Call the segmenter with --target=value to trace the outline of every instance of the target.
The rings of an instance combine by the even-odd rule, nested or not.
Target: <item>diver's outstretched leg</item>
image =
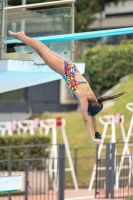
[[[59,58],[46,49],[49,47],[45,48],[45,45],[43,45],[39,42],[27,36],[26,36],[24,32],[19,32],[15,33],[11,31],[8,31],[9,34],[15,38],[23,42],[27,45],[29,46],[37,52],[49,67],[56,72],[62,75],[63,77],[64,71],[64,60]]]

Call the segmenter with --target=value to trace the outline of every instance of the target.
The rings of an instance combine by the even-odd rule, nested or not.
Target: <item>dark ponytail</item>
[[[97,98],[97,102],[96,100],[89,100],[88,103],[89,103],[88,108],[88,115],[90,116],[94,116],[100,112],[102,110],[103,106],[102,102],[103,102],[107,100],[111,100],[119,97],[125,94],[127,92],[123,92],[115,95],[109,96],[104,96]]]
[[[107,100],[111,100],[119,97],[125,94],[127,92],[123,92],[115,95],[109,96],[104,96],[97,98],[97,100],[100,104],[101,103]]]

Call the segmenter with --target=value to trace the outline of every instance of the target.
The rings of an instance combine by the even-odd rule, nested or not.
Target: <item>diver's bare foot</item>
[[[19,39],[26,34],[22,31],[20,32],[18,32],[16,33],[9,30],[8,32],[9,34],[10,35],[15,38],[18,39]]]

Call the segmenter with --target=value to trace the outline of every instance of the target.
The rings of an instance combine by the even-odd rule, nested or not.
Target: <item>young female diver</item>
[[[97,145],[99,144],[101,140],[101,136],[99,132],[98,126],[96,118],[96,114],[97,114],[102,110],[103,106],[102,102],[106,100],[108,100],[116,98],[124,94],[124,92],[113,96],[108,96],[97,98],[95,96],[88,83],[84,77],[80,74],[76,66],[69,60],[65,59],[59,55],[49,49],[46,45],[27,36],[26,36],[24,32],[19,32],[15,33],[11,31],[8,31],[9,34],[15,38],[23,42],[27,45],[34,49],[41,57],[50,68],[61,75],[65,80],[68,86],[73,97],[78,101],[82,115],[87,131],[90,136],[93,143]],[[94,137],[88,117],[88,115],[91,116],[93,128],[95,133],[95,137]]]

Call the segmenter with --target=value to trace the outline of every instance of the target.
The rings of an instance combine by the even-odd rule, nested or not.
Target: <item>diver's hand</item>
[[[99,145],[101,142],[101,134],[99,132],[95,132],[95,138],[93,139],[92,140],[95,145]]]
[[[95,145],[99,145],[101,143],[101,139],[97,139],[95,137],[92,141]]]
[[[95,132],[95,138],[97,139],[101,139],[101,134],[99,132]]]

